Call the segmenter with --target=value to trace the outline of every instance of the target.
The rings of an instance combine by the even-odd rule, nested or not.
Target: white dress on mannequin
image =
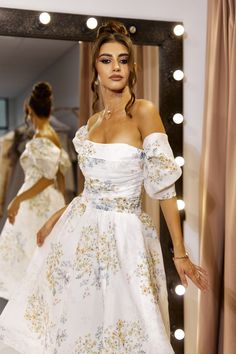
[[[28,269],[27,275],[19,291],[6,307],[0,319],[0,339],[23,354],[146,354],[174,354],[169,337],[169,323],[166,281],[160,244],[156,231],[149,216],[141,211],[140,204],[142,185],[153,198],[166,199],[175,196],[174,182],[180,177],[181,171],[174,159],[166,134],[154,132],[144,139],[143,150],[127,144],[103,144],[92,142],[87,139],[87,127],[83,126],[77,133],[73,141],[77,152],[80,167],[85,177],[85,187],[83,192],[71,202],[45,241],[43,247],[38,248]]]

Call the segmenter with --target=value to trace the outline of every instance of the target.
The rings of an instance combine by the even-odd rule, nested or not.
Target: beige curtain
[[[236,226],[235,222],[236,216],[236,123],[235,115],[236,111],[236,36],[235,13],[235,0],[208,0],[208,26],[205,105],[205,114],[202,159],[202,176],[201,227],[201,265],[208,270],[210,281],[210,291],[205,294],[200,294],[200,299],[198,329],[198,345],[197,354],[235,354],[236,342]]]
[[[134,46],[135,50],[135,55],[137,67],[137,83],[135,92],[137,98],[144,98],[150,100],[156,104],[157,108],[159,108],[159,48],[154,46]],[[91,79],[91,43],[82,42],[80,45],[80,120],[79,122],[81,126],[87,123],[88,118],[92,113],[92,92],[90,87]],[[143,208],[152,218],[157,227],[159,226],[159,206],[158,202],[149,198],[144,192],[143,201]],[[83,178],[81,173],[79,173],[79,192],[81,192],[83,188]],[[102,104],[100,101],[100,105],[102,108]]]

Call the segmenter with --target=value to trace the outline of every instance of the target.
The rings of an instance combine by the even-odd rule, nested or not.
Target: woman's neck
[[[46,118],[36,118],[35,125],[36,132],[44,131],[49,129],[50,125],[49,123],[49,119],[45,117]]]
[[[110,112],[113,114],[118,113],[125,110],[126,105],[130,99],[130,95],[128,87],[127,87],[121,92],[108,91],[103,90],[102,95],[103,102],[104,104],[104,108],[105,112]]]

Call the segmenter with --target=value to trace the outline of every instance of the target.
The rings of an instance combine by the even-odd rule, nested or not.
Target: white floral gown
[[[28,265],[36,248],[36,233],[51,215],[60,208],[64,206],[64,199],[62,194],[51,185],[32,198],[24,201],[21,204],[13,225],[7,220],[0,236],[0,297],[7,299],[11,297],[12,292],[19,286],[26,271]],[[34,185],[41,177],[45,177],[49,179],[55,179],[59,167],[63,175],[71,164],[68,155],[64,150],[59,148],[47,138],[34,138],[27,143],[24,151],[21,156],[20,161],[25,174],[25,179],[23,184],[18,193],[20,194]]]
[[[21,288],[3,312],[0,322],[0,337],[3,342],[13,347],[21,353],[33,354],[174,354],[169,339],[169,327],[166,283],[160,244],[154,227],[148,215],[140,211],[140,199],[143,182],[148,193],[154,198],[165,199],[175,195],[174,183],[182,172],[176,164],[166,135],[162,133],[153,133],[146,137],[142,150],[127,144],[103,144],[92,142],[87,139],[87,127],[83,126],[77,133],[73,141],[78,154],[79,163],[85,178],[84,192],[73,200],[59,220],[46,240],[44,245],[36,251]]]

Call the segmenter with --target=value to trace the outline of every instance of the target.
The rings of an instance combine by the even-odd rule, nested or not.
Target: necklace
[[[105,118],[107,120],[111,118],[112,111],[108,109],[104,109],[102,116],[104,120]]]

